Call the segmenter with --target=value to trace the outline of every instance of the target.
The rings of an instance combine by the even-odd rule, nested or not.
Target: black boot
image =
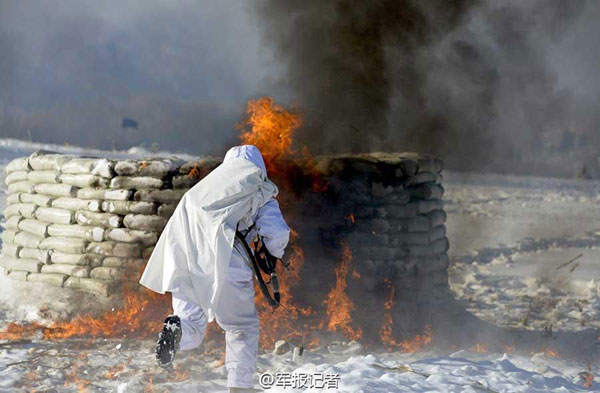
[[[167,368],[171,366],[175,357],[177,351],[178,351],[181,338],[181,321],[179,317],[175,315],[170,315],[165,320],[163,324],[163,328],[159,335],[159,339],[156,345],[155,353],[157,362],[160,367]]]

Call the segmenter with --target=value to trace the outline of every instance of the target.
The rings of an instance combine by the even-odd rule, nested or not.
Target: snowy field
[[[450,282],[457,301],[472,314],[511,333],[514,340],[503,346],[474,337],[472,343],[461,346],[434,345],[417,354],[373,352],[357,343],[336,342],[304,353],[302,357],[293,360],[291,349],[283,354],[261,353],[255,382],[258,389],[260,374],[291,376],[296,386],[274,386],[265,391],[284,392],[312,391],[371,392],[575,392],[600,391],[599,351],[600,301],[600,188],[599,182],[524,177],[450,173],[444,173],[445,200],[451,259]],[[166,372],[154,365],[153,340],[99,340],[71,339],[60,342],[29,340],[0,344],[0,392],[24,391],[51,392],[95,391],[130,392],[227,392],[222,346],[210,340],[196,351],[181,354],[173,370]],[[63,146],[49,146],[0,139],[0,163],[2,167],[10,160],[41,148],[87,155],[147,157],[150,153],[142,151],[110,153]],[[22,305],[4,278],[0,283],[0,325],[15,319],[42,320],[47,317],[42,311]],[[299,383],[299,376],[328,376],[337,382],[337,389],[310,388],[311,381]],[[539,334],[539,340],[529,346],[525,345],[531,334]],[[4,207],[5,197],[2,193],[0,209]]]

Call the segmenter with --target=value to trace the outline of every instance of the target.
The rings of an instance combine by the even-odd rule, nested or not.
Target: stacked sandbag
[[[344,217],[344,223],[333,227],[326,227],[321,224],[321,239],[331,232],[327,242],[334,244],[344,242],[352,252],[353,274],[348,277],[348,293],[359,294],[353,300],[360,311],[353,314],[357,318],[373,318],[377,309],[383,314],[383,303],[389,291],[388,287],[393,286],[395,291],[396,310],[419,308],[425,302],[448,299],[447,269],[449,261],[447,253],[449,246],[445,226],[446,214],[443,208],[442,161],[431,156],[406,153],[393,154],[383,153],[374,153],[365,155],[318,157],[317,164],[320,172],[327,182],[328,192],[338,216]]]
[[[0,265],[10,277],[20,281],[43,282],[55,286],[79,289],[107,296],[124,280],[137,280],[160,234],[183,194],[219,163],[217,159],[204,159],[189,163],[173,159],[121,160],[77,157],[39,150],[28,157],[19,158],[7,164],[5,181],[8,193],[2,236],[2,253]]]

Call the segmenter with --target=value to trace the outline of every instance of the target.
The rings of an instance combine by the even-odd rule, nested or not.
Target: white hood
[[[256,212],[277,194],[277,187],[267,179],[265,165],[259,150],[253,145],[234,147],[228,151],[223,162],[183,196],[158,241],[140,281],[141,284],[159,293],[178,292],[203,307],[211,321],[214,317],[214,306],[218,299],[231,257],[236,227],[240,221],[247,223],[256,216]]]

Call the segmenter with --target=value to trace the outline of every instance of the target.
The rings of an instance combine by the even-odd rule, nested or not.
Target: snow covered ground
[[[264,391],[285,392],[309,391],[374,392],[574,392],[600,391],[600,381],[598,332],[592,329],[600,326],[600,182],[456,173],[447,173],[444,180],[448,230],[451,246],[451,287],[459,303],[476,316],[502,328],[513,329],[514,341],[502,346],[476,340],[463,347],[433,344],[424,352],[412,354],[371,351],[356,343],[336,342],[304,353],[299,359],[293,360],[291,350],[283,354],[260,353],[256,387],[260,385],[259,375],[280,375],[280,385],[287,381],[288,386],[274,386]],[[33,340],[0,344],[0,392],[25,391],[52,392],[95,391],[137,392],[226,392],[223,346],[216,341],[208,341],[198,350],[180,354],[173,370],[165,371],[155,366],[152,352],[154,343],[150,340],[97,340],[72,339],[60,342]],[[40,148],[90,155],[145,156],[149,152],[139,151],[110,153],[66,146],[41,145],[11,140],[0,140],[0,165]],[[34,320],[49,317],[38,310],[25,307],[17,313],[6,286],[0,288],[0,326],[16,317]],[[338,384],[337,389],[306,388],[318,377],[327,376]],[[531,340],[529,335],[542,331],[540,342],[549,344],[533,350],[519,345]],[[57,304],[71,299],[56,299]],[[5,205],[2,195],[0,209]]]

